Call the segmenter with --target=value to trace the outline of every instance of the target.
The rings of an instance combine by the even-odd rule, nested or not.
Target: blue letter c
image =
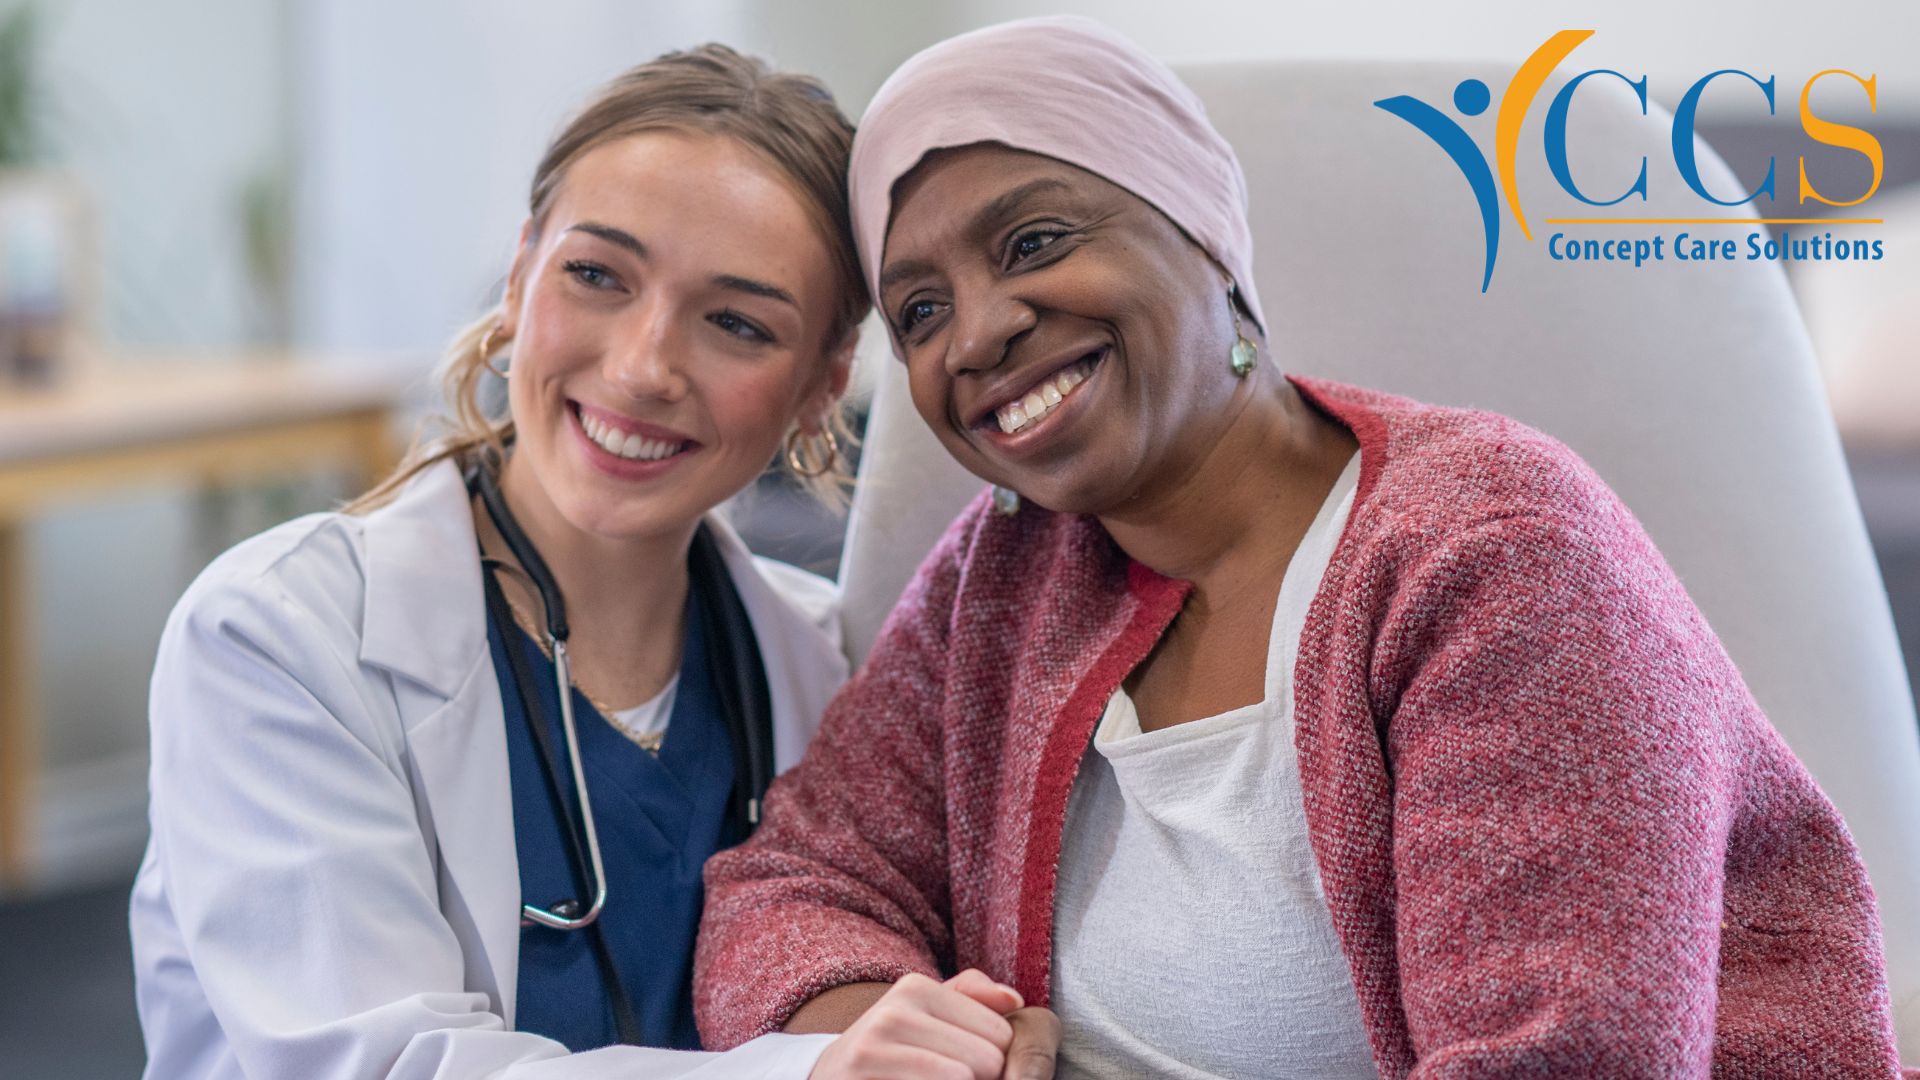
[[[1592,75],[1609,75],[1620,79],[1634,89],[1640,103],[1643,117],[1647,112],[1647,76],[1635,82],[1618,72],[1610,69],[1597,69],[1584,72],[1570,79],[1554,98],[1546,116],[1543,135],[1546,160],[1555,178],[1566,192],[1582,202],[1594,206],[1611,206],[1636,193],[1645,201],[1647,197],[1648,170],[1646,156],[1642,156],[1639,174],[1634,184],[1621,195],[1611,200],[1601,201],[1587,197],[1577,187],[1572,177],[1567,157],[1566,130],[1567,118],[1571,100],[1579,85]]]
[[[1775,113],[1774,77],[1762,82],[1746,72],[1735,69],[1722,69],[1705,75],[1690,87],[1675,110],[1672,134],[1672,146],[1675,164],[1683,179],[1698,196],[1721,206],[1739,206],[1763,194],[1771,201],[1774,197],[1775,159],[1770,157],[1768,171],[1764,180],[1754,191],[1737,200],[1719,200],[1707,191],[1699,175],[1694,149],[1695,133],[1695,118],[1700,97],[1709,82],[1722,75],[1734,74],[1746,78],[1762,89],[1769,106],[1769,116]]]

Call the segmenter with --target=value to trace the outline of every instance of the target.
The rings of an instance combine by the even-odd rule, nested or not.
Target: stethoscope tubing
[[[585,928],[596,922],[604,908],[608,894],[603,858],[580,750],[574,711],[567,624],[563,595],[536,547],[519,527],[500,492],[491,460],[477,464],[473,481],[488,516],[524,572],[533,583],[541,599],[549,649],[553,657],[563,732],[575,793],[578,800],[592,876],[594,899],[586,911],[573,918],[537,905],[523,903],[522,917],[544,926],[569,931]]]
[[[569,757],[570,769],[580,807],[595,890],[593,901],[588,910],[576,918],[567,918],[542,907],[523,903],[522,912],[524,917],[542,925],[561,930],[577,930],[592,925],[598,918],[607,901],[608,891],[601,850],[587,783],[584,775],[572,700],[569,656],[566,641],[549,635],[549,643],[554,659],[563,731]]]

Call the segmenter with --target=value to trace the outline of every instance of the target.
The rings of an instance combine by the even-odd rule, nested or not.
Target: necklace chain
[[[664,742],[664,732],[638,733],[628,730],[617,718],[615,710],[594,695],[575,677],[570,679],[572,688],[579,691],[606,721],[630,741],[650,753],[658,755]],[[555,660],[544,633],[506,590],[502,591],[515,622],[533,641],[550,663]]]
[[[664,741],[664,732],[638,733],[630,730],[618,720],[615,710],[591,693],[570,670],[570,687],[580,692],[608,724],[612,726],[630,741],[650,753],[658,755]],[[511,592],[503,588],[501,593],[516,624],[537,646],[550,664],[555,662],[552,650],[544,632],[526,611],[515,600]],[[487,555],[483,541],[482,548],[483,563],[490,562],[512,574],[524,575],[524,570],[508,560]]]

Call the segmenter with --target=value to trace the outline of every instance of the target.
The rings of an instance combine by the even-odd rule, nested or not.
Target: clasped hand
[[[971,968],[942,983],[918,973],[901,978],[822,1053],[809,1080],[1052,1080],[1061,1031],[1059,1020],[1048,1008],[1026,1007],[1018,992]]]

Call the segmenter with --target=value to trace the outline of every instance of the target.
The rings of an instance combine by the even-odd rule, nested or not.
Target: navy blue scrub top
[[[692,956],[703,902],[702,867],[712,854],[745,838],[745,827],[728,811],[735,777],[734,755],[705,643],[699,608],[690,591],[679,683],[665,739],[657,756],[635,745],[576,690],[572,691],[578,740],[607,877],[608,899],[597,922],[637,1017],[644,1045],[680,1049],[700,1048],[692,1010]],[[489,642],[505,711],[517,855],[523,901],[548,908],[565,899],[591,904],[586,867],[573,867],[564,821],[558,817],[505,648],[520,648],[538,686],[528,688],[550,730],[565,798],[576,821],[579,816],[550,660],[518,625],[502,628],[489,622]],[[576,1053],[619,1042],[612,1004],[587,929],[562,931],[522,920],[515,1028],[555,1039]]]

